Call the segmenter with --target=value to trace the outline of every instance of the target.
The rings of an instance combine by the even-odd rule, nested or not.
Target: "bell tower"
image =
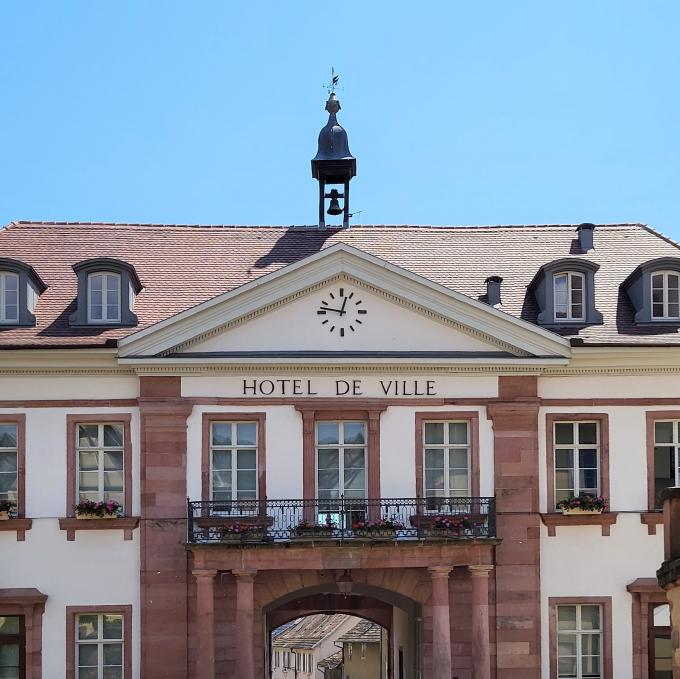
[[[333,216],[343,214],[343,227],[347,228],[349,224],[349,183],[356,173],[356,160],[350,153],[347,134],[343,127],[337,122],[336,114],[342,108],[334,90],[339,77],[333,74],[332,82],[329,88],[329,97],[324,109],[329,113],[328,123],[319,132],[317,155],[311,160],[312,176],[319,181],[319,214],[318,223],[321,228],[325,227],[325,214],[326,200],[329,201],[327,214]],[[327,194],[326,189],[328,185],[343,186],[341,193],[337,188],[332,188]]]

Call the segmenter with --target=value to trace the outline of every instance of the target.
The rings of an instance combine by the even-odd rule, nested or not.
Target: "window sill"
[[[132,540],[132,531],[139,526],[140,517],[124,517],[113,519],[95,519],[85,520],[72,517],[59,517],[59,529],[67,531],[67,541],[74,541],[76,531],[83,530],[124,530],[124,540]]]
[[[588,526],[597,525],[601,526],[601,532],[602,536],[609,536],[611,526],[617,522],[618,512],[604,512],[600,514],[586,514],[566,515],[559,513],[549,513],[541,514],[541,518],[548,531],[548,536],[556,536],[556,526]]]
[[[24,518],[11,518],[11,519],[0,521],[0,531],[16,531],[16,541],[25,541],[25,532],[31,529],[32,525],[32,519]]]
[[[640,519],[641,523],[647,525],[648,533],[650,535],[656,535],[658,525],[663,525],[663,512],[659,511],[654,511],[650,512],[640,512]]]

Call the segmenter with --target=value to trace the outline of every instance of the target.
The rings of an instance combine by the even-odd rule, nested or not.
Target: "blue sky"
[[[316,220],[316,185],[309,172],[319,130],[326,122],[324,84],[333,65],[342,76],[341,113],[358,166],[351,197],[356,223],[470,224],[643,221],[680,239],[680,89],[679,2],[670,1],[456,2],[297,2],[157,1],[4,0],[0,5],[0,223],[18,219],[250,224],[310,224]]]

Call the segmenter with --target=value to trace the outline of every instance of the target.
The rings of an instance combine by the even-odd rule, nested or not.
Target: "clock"
[[[337,291],[328,293],[327,298],[323,299],[316,313],[320,317],[322,326],[328,329],[332,333],[338,333],[340,337],[344,337],[347,333],[355,333],[363,323],[363,318],[367,313],[362,300],[353,292],[341,287]]]

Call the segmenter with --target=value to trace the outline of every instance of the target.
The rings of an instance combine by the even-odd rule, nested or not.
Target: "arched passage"
[[[335,580],[302,588],[279,597],[262,607],[265,638],[269,640],[265,664],[265,676],[271,676],[272,658],[271,636],[273,630],[291,620],[316,613],[341,613],[372,621],[386,630],[388,639],[387,670],[387,679],[409,679],[418,677],[420,668],[421,608],[418,602],[398,592],[361,582],[352,582],[350,592],[342,593]]]

